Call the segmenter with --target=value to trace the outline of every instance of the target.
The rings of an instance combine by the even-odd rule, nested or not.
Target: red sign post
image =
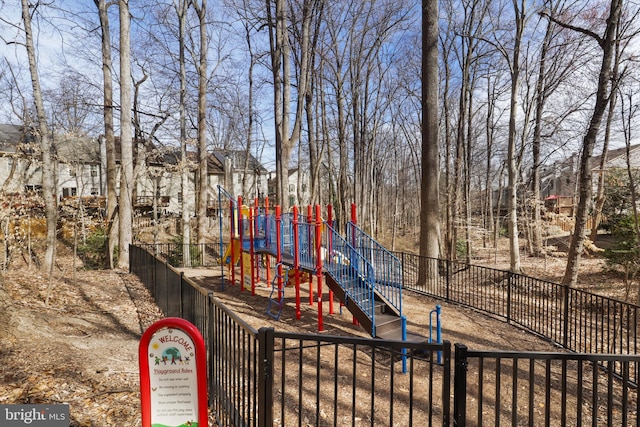
[[[193,324],[181,318],[166,318],[156,322],[145,331],[139,345],[140,385],[141,395],[142,427],[208,427],[207,379],[206,374],[206,355],[203,337]]]

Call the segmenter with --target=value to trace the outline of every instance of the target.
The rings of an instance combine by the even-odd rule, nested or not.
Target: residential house
[[[154,150],[155,152],[146,156],[144,168],[140,168],[141,172],[137,180],[135,201],[134,206],[140,211],[152,211],[154,201],[157,207],[165,215],[180,215],[184,205],[189,211],[195,215],[197,198],[196,191],[196,178],[198,173],[196,152],[187,152],[188,164],[188,181],[186,194],[183,194],[181,170],[179,166],[180,162],[180,150],[173,148],[162,150]],[[222,186],[227,192],[235,197],[242,196],[247,200],[251,200],[256,197],[263,198],[267,189],[267,171],[256,158],[249,154],[247,173],[244,173],[245,151],[214,150],[207,158],[207,180],[208,184],[207,199],[207,206],[210,213],[217,208],[218,200],[218,185]],[[242,182],[245,178],[247,182],[247,194],[242,194]]]
[[[544,199],[561,196],[574,197],[576,190],[576,186],[579,169],[579,157],[575,152],[569,158],[555,162],[548,166],[542,166],[540,174],[540,195]]]
[[[625,147],[620,148],[608,151],[604,168],[600,168],[601,159],[602,155],[593,157],[590,160],[590,165],[592,169],[593,177],[593,193],[596,193],[600,176],[608,171],[619,170],[625,171],[626,175],[627,165],[627,148]],[[636,170],[640,169],[640,144],[629,146],[629,163],[632,169]]]
[[[310,174],[308,170],[300,167],[288,169],[287,180],[287,186],[285,194],[287,194],[289,206],[303,206],[309,204],[311,199]],[[269,182],[268,193],[270,198],[275,200],[277,184],[275,177],[276,177],[276,172],[269,172]]]
[[[577,181],[579,174],[579,156],[574,154],[566,160],[557,162],[548,167],[543,167],[541,177],[541,194],[548,209],[560,213],[572,215],[578,195]],[[592,193],[595,197],[598,187],[598,182],[601,174],[616,170],[627,170],[627,163],[626,146],[618,149],[609,150],[603,168],[600,166],[602,155],[594,156],[589,161],[592,172]],[[629,147],[629,163],[633,169],[640,169],[640,144]]]
[[[221,150],[213,149],[212,154],[223,174],[214,175],[210,174],[210,187],[215,188],[219,183],[230,194],[236,196],[242,196],[246,200],[253,200],[256,198],[262,200],[266,197],[268,189],[268,171],[253,155],[249,154],[242,150]],[[246,189],[246,193],[243,189],[243,180]]]
[[[137,150],[145,150],[142,156],[137,156],[143,163],[136,168],[133,206],[138,212],[149,213],[155,208],[161,215],[180,215],[184,204],[189,212],[196,213],[196,189],[197,159],[195,153],[188,152],[189,166],[186,195],[182,193],[182,174],[179,166],[180,152],[174,148],[162,149],[150,146],[141,147]],[[54,135],[53,146],[56,162],[57,193],[61,200],[72,197],[102,197],[106,195],[106,150],[103,138],[95,138]],[[0,187],[6,192],[20,192],[40,189],[42,179],[38,156],[39,149],[34,134],[26,127],[13,125],[0,125]],[[244,151],[214,150],[208,157],[208,207],[217,207],[218,193],[217,186],[222,185],[232,196],[242,195],[242,183],[246,156]],[[248,193],[243,195],[247,200],[256,197],[263,198],[267,193],[267,171],[254,156],[249,155],[246,177]],[[120,140],[116,137],[116,153],[120,153]],[[119,175],[117,181],[119,191]]]
[[[56,164],[54,172],[56,176],[57,187],[56,191],[60,198],[80,196],[99,196],[103,194],[104,174],[100,158],[100,141],[92,138],[63,135],[54,135],[52,141],[53,158]],[[8,193],[20,193],[26,190],[40,190],[42,181],[41,166],[39,156],[40,148],[32,131],[22,126],[14,125],[0,124],[0,182],[4,191]]]

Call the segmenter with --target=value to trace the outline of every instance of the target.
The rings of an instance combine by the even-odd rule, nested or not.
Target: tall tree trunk
[[[43,268],[51,281],[56,254],[57,206],[57,199],[54,172],[54,166],[52,162],[51,149],[52,142],[49,138],[49,133],[37,66],[35,48],[32,31],[30,7],[28,0],[22,0],[22,17],[25,28],[25,41],[35,106],[38,122],[38,135],[40,142],[42,161],[42,194],[44,199],[47,230],[46,247],[43,263]]]
[[[201,245],[205,245],[207,233],[206,229],[207,219],[208,191],[209,187],[208,182],[208,166],[207,162],[208,158],[206,134],[206,111],[207,89],[207,50],[208,46],[206,13],[207,15],[207,0],[200,0],[200,4],[196,1],[192,2],[199,19],[199,36],[200,40],[198,72],[198,171],[199,181],[197,187],[198,194],[197,219],[197,243]],[[249,113],[251,117],[252,112],[250,109]]]
[[[603,38],[591,32],[586,32],[596,39],[603,51],[602,63],[600,69],[594,109],[587,132],[583,139],[583,147],[580,161],[579,184],[579,199],[576,214],[576,220],[574,232],[569,249],[566,268],[562,283],[572,287],[576,285],[580,260],[583,249],[587,218],[591,202],[592,188],[592,174],[589,160],[592,155],[603,116],[606,110],[610,94],[609,87],[611,72],[611,67],[615,45],[616,31],[622,8],[622,0],[612,0],[609,15],[607,19],[605,34]],[[551,17],[556,23],[563,24]]]
[[[544,252],[541,227],[542,227],[541,208],[540,179],[541,155],[540,157],[543,122],[542,123],[544,109],[546,102],[546,86],[545,82],[546,70],[546,58],[552,38],[553,32],[553,25],[549,22],[547,26],[544,39],[542,44],[536,86],[535,120],[532,145],[532,194],[533,207],[532,216],[531,239],[532,256],[541,256]]]
[[[608,112],[605,127],[605,133],[603,143],[603,147],[599,165],[600,171],[598,182],[597,192],[590,236],[590,240],[596,242],[598,227],[602,220],[602,210],[604,206],[605,198],[605,165],[607,161],[608,148],[610,140],[612,123],[615,115],[615,109],[617,97],[617,91],[612,90],[609,99]],[[619,78],[619,68],[621,55],[620,40],[616,36],[615,47],[615,53],[611,77],[612,81],[617,82]],[[619,35],[619,27],[615,30]]]
[[[183,266],[191,266],[189,245],[191,242],[191,234],[189,204],[188,202],[189,184],[189,163],[187,155],[186,109],[186,77],[185,42],[186,12],[187,13],[187,0],[179,0],[176,6],[176,10],[178,17],[179,66],[179,116],[180,138],[180,161],[182,201],[181,206],[183,257]]]
[[[440,231],[439,214],[439,193],[438,189],[439,159],[438,87],[439,83],[438,68],[438,0],[423,0],[422,5],[422,120],[422,159],[420,223],[420,256],[435,259],[428,262],[424,257],[420,265],[418,283],[437,284],[437,259],[439,255],[439,235]]]
[[[132,105],[131,95],[132,87],[131,77],[130,26],[129,0],[119,0],[120,34],[120,94],[121,114],[120,118],[121,138],[121,159],[119,205],[119,238],[118,267],[122,269],[129,269],[129,246],[132,242],[132,222],[133,218],[132,205],[132,196],[134,183],[133,174],[133,141],[131,105]]]
[[[282,26],[284,25],[282,17],[284,6],[284,0],[276,0],[276,4],[275,11],[272,10],[272,0],[266,0],[267,15],[268,23],[270,48],[271,64],[273,78],[273,82],[275,138],[276,174],[276,204],[282,204],[284,197],[284,187],[287,176],[283,176],[285,170],[288,166],[288,162],[283,162],[283,140],[285,137],[283,131],[283,116],[282,73],[282,37],[283,31]]]
[[[115,217],[117,213],[118,202],[117,189],[116,149],[115,144],[114,128],[113,105],[113,88],[110,29],[106,0],[94,0],[99,12],[99,16],[102,33],[102,62],[103,84],[103,113],[105,133],[104,140],[106,155],[106,196],[107,234],[108,238],[107,247],[107,259],[109,267],[113,269],[113,256],[118,236]]]
[[[513,272],[520,272],[521,268],[520,264],[519,241],[517,214],[517,171],[516,148],[516,139],[517,133],[516,122],[518,103],[518,92],[520,84],[520,49],[524,28],[526,2],[522,0],[521,5],[518,5],[517,1],[513,0],[516,30],[511,67],[511,85],[510,108],[508,139],[508,152],[507,156],[508,174],[508,222],[509,238],[510,260],[510,270]]]

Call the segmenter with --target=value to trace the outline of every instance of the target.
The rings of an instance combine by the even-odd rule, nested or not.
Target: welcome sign
[[[139,349],[142,414],[142,427],[188,427],[208,426],[206,369],[206,358],[203,338],[195,326],[186,320],[177,318],[167,318],[154,323],[143,335]]]

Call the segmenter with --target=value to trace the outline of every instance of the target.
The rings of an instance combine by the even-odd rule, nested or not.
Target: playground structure
[[[220,241],[220,253],[224,253],[222,265],[223,287],[226,267],[232,283],[236,283],[237,270],[234,266],[239,264],[241,290],[255,293],[257,283],[262,279],[268,283],[271,291],[266,312],[278,320],[285,305],[285,289],[288,282],[295,288],[296,319],[300,319],[301,295],[300,288],[306,282],[309,287],[309,304],[318,303],[318,331],[323,331],[323,287],[325,282],[329,289],[329,314],[334,314],[334,299],[338,299],[342,307],[346,307],[353,315],[355,323],[360,324],[372,337],[408,341],[427,341],[427,337],[407,333],[406,320],[402,313],[402,266],[400,260],[357,226],[355,204],[351,210],[351,220],[346,224],[344,236],[335,229],[331,205],[327,206],[326,219],[322,219],[320,206],[308,207],[304,216],[296,205],[291,212],[282,213],[279,205],[270,210],[267,199],[264,207],[259,207],[256,199],[252,206],[243,205],[242,198],[235,199],[219,185],[219,205],[228,202],[229,212],[229,244],[224,252],[222,237]],[[219,208],[220,216],[220,235],[222,235],[223,210]],[[317,287],[314,292],[312,277]]]

